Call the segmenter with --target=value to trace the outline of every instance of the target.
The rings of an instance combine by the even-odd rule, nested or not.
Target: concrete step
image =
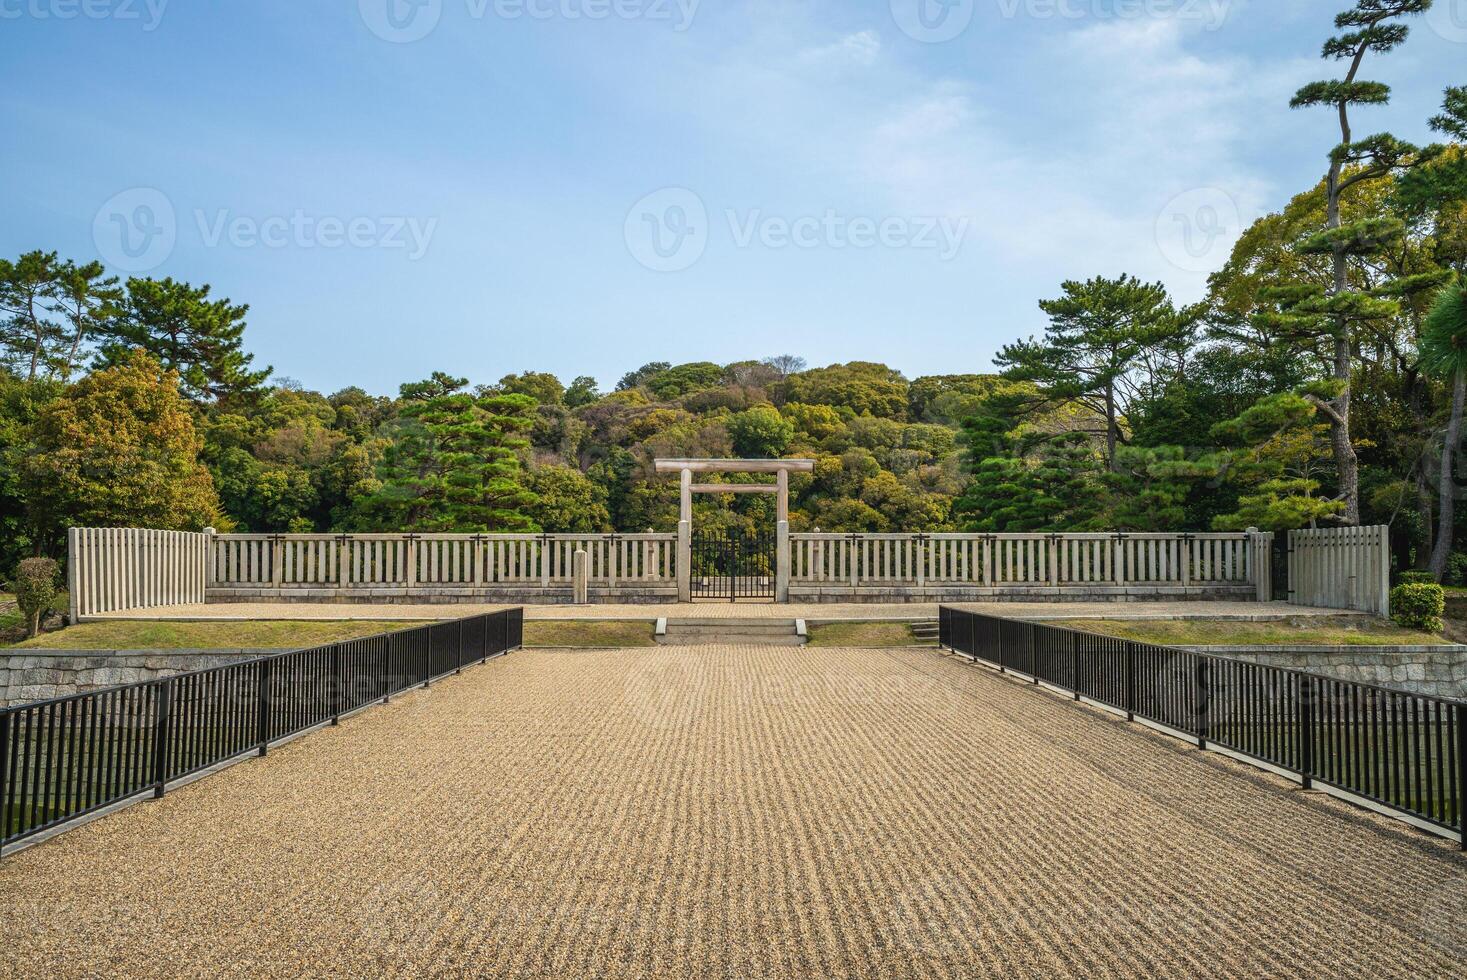
[[[925,620],[911,623],[910,627],[915,637],[924,640],[936,640],[940,633],[940,626],[938,620]]]
[[[744,619],[709,617],[659,620],[655,637],[658,643],[673,645],[746,644],[774,646],[799,646],[807,642],[802,621],[791,619]]]

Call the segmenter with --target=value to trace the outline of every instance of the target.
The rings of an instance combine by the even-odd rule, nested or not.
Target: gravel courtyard
[[[667,646],[616,652],[518,652],[320,731],[153,802],[135,806],[0,861],[0,976],[704,976],[1261,975],[1447,976],[1467,970],[1467,863],[1445,842],[930,651]]]

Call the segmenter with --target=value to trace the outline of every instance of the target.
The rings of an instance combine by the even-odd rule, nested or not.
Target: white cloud
[[[833,43],[804,49],[797,55],[801,63],[816,65],[854,65],[868,68],[877,61],[881,51],[881,39],[875,31],[867,29],[843,37]]]

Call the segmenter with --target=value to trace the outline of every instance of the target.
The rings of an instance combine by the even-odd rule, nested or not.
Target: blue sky
[[[526,368],[595,376],[606,384],[648,360],[728,360],[793,352],[815,363],[882,360],[912,375],[986,370],[1001,344],[1044,328],[1035,301],[1055,294],[1061,280],[1127,272],[1168,283],[1180,299],[1195,299],[1241,227],[1318,179],[1334,135],[1329,113],[1286,108],[1298,84],[1336,71],[1316,56],[1341,0],[995,0],[818,2],[707,0],[358,0],[321,4],[271,0],[0,0],[0,249],[9,256],[35,247],[202,283],[251,307],[248,347],[279,373],[328,391],[354,382],[381,394],[440,369],[487,381]],[[1404,48],[1365,69],[1396,88],[1393,106],[1360,114],[1358,128],[1421,139],[1445,85],[1467,83],[1467,0],[1443,0]]]

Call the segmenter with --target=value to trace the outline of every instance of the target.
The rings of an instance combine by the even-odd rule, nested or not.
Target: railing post
[[[13,713],[0,709],[0,845],[10,836],[11,812],[18,807],[12,805],[9,772],[9,748],[11,720]]]
[[[1126,715],[1128,722],[1135,720],[1135,648],[1133,644],[1124,640],[1125,644],[1124,667],[1124,694]]]
[[[1455,707],[1456,749],[1458,775],[1457,780],[1458,797],[1457,804],[1458,828],[1461,835],[1460,849],[1467,853],[1467,702],[1458,702]]]
[[[1296,675],[1297,681],[1297,718],[1302,788],[1311,790],[1314,771],[1313,733],[1313,686],[1310,676],[1301,673]]]
[[[1197,744],[1200,749],[1205,749],[1210,737],[1209,715],[1211,706],[1210,672],[1206,658],[1200,654],[1194,654],[1196,658],[1195,678],[1196,682],[1194,724],[1197,731]]]
[[[256,721],[257,743],[257,753],[259,757],[267,756],[268,750],[270,688],[274,661],[272,657],[261,660],[257,688],[257,714]]]
[[[464,632],[462,619],[457,624],[456,630],[457,634],[456,674],[461,674],[465,663],[464,654]]]
[[[165,795],[167,758],[167,739],[172,711],[172,691],[174,684],[171,679],[165,679],[160,682],[156,712],[152,764],[154,799],[160,799]]]
[[[344,699],[344,656],[340,643],[333,645],[332,654],[333,692],[332,697],[333,712],[331,722],[333,726],[339,725]]]
[[[1081,644],[1079,635],[1075,633],[1069,634],[1072,650],[1072,673],[1071,677],[1072,683],[1073,700],[1079,701],[1081,697],[1079,686],[1081,655]]]

